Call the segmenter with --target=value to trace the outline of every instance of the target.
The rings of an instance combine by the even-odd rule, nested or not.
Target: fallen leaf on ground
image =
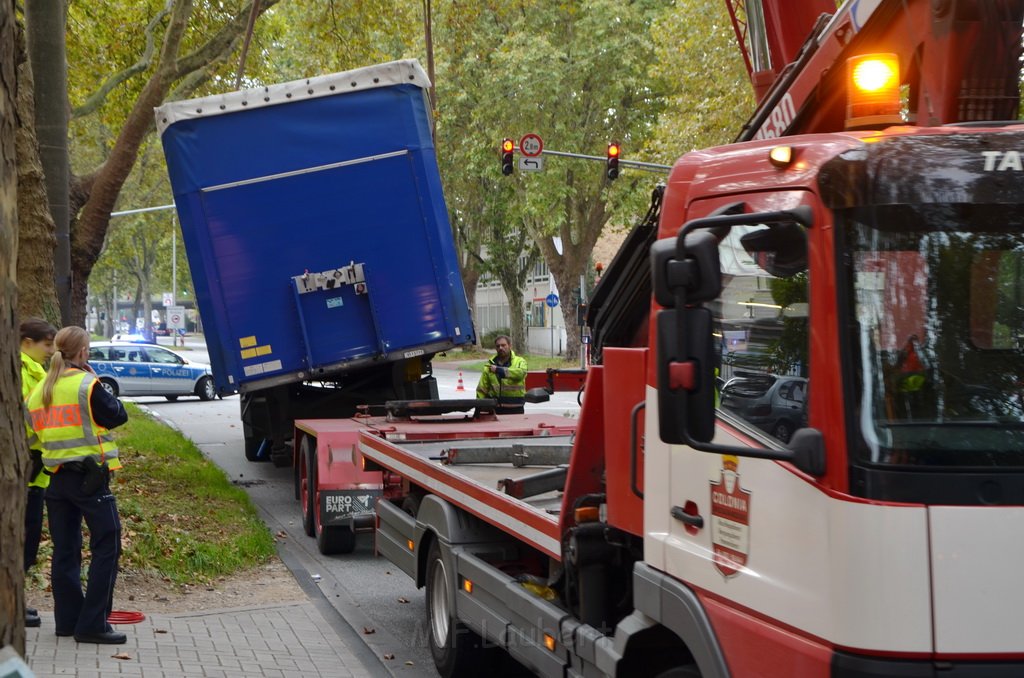
[[[395,655],[391,653],[387,653],[383,655],[383,659],[388,660],[390,660],[394,659]]]
[[[165,634],[169,632],[165,629],[154,629],[154,633],[161,634]]]
[[[364,627],[363,629],[363,633],[369,635],[369,634],[373,634],[375,633],[375,629],[374,628]]]
[[[399,597],[398,600],[399,603],[403,603],[404,604],[409,603],[409,600],[403,597]]]
[[[123,652],[112,655],[112,658],[120,660],[128,660],[132,659],[132,656],[126,653]]]

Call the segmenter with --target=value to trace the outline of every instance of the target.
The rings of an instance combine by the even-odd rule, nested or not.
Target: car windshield
[[[1024,205],[981,205],[960,203],[861,207],[837,211],[837,230],[845,236],[850,299],[856,416],[861,459],[870,463],[940,467],[979,467],[1024,466]]]

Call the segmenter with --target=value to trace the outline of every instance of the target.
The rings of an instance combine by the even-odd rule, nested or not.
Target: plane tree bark
[[[11,644],[21,655],[25,653],[23,546],[24,535],[25,481],[27,454],[20,394],[20,363],[14,310],[17,302],[16,263],[18,244],[17,219],[17,182],[15,140],[18,113],[16,103],[18,75],[18,57],[14,0],[0,0],[0,647]]]
[[[61,310],[55,291],[55,225],[48,207],[47,190],[35,127],[34,82],[26,51],[24,31],[18,25],[16,46],[17,74],[17,126],[15,138],[15,150],[17,161],[17,191],[18,233],[17,280],[19,289],[17,311],[18,319],[33,317],[43,318],[55,326],[61,326]]]
[[[38,141],[37,150],[42,165],[45,193],[39,194],[39,188],[27,186],[23,192],[27,196],[30,192],[38,202],[23,204],[28,209],[24,217],[37,232],[41,227],[47,231],[39,240],[40,244],[52,244],[54,248],[47,267],[53,277],[56,299],[59,305],[60,326],[71,321],[71,284],[68,195],[70,166],[68,154],[67,67],[65,53],[65,3],[48,0],[25,0],[24,21],[27,33],[28,78],[24,88],[32,93],[32,116],[25,119],[34,122],[33,131]],[[46,215],[35,215],[46,206]],[[53,243],[47,243],[50,232],[53,236]],[[24,131],[19,136],[28,136]]]

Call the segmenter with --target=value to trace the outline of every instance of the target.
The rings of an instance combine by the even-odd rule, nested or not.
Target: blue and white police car
[[[191,362],[186,358],[166,348],[151,344],[112,342],[93,342],[90,347],[89,362],[103,386],[115,396],[163,396],[172,402],[180,396],[194,395],[205,401],[213,400],[217,395],[210,367],[204,364]]]

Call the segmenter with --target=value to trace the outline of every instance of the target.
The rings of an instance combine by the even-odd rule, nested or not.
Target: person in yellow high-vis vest
[[[25,400],[36,385],[45,379],[46,373],[44,365],[54,351],[53,342],[57,330],[49,322],[31,317],[20,324],[20,338],[22,399]],[[49,476],[43,472],[39,446],[31,427],[26,426],[31,459],[25,518],[24,567],[26,573],[36,563],[41,536],[45,490],[49,483]],[[26,608],[25,627],[39,627],[42,621],[34,608]]]
[[[73,636],[77,642],[117,644],[126,643],[126,634],[112,630],[109,620],[120,552],[121,526],[114,497],[110,491],[110,472],[121,467],[117,447],[109,430],[126,422],[127,415],[121,402],[103,387],[88,364],[89,335],[83,328],[71,326],[59,330],[54,338],[55,349],[45,380],[34,388],[27,399],[27,415],[41,450],[44,469],[52,476],[45,496],[49,527],[53,545],[51,576],[56,632],[57,636]],[[81,586],[82,518],[90,530],[91,561],[84,594]]]
[[[498,401],[497,412],[507,414],[524,414],[525,394],[525,380],[528,369],[526,360],[513,352],[509,336],[499,335],[495,341],[496,354],[485,364],[476,391],[476,398],[481,399],[492,398]]]

